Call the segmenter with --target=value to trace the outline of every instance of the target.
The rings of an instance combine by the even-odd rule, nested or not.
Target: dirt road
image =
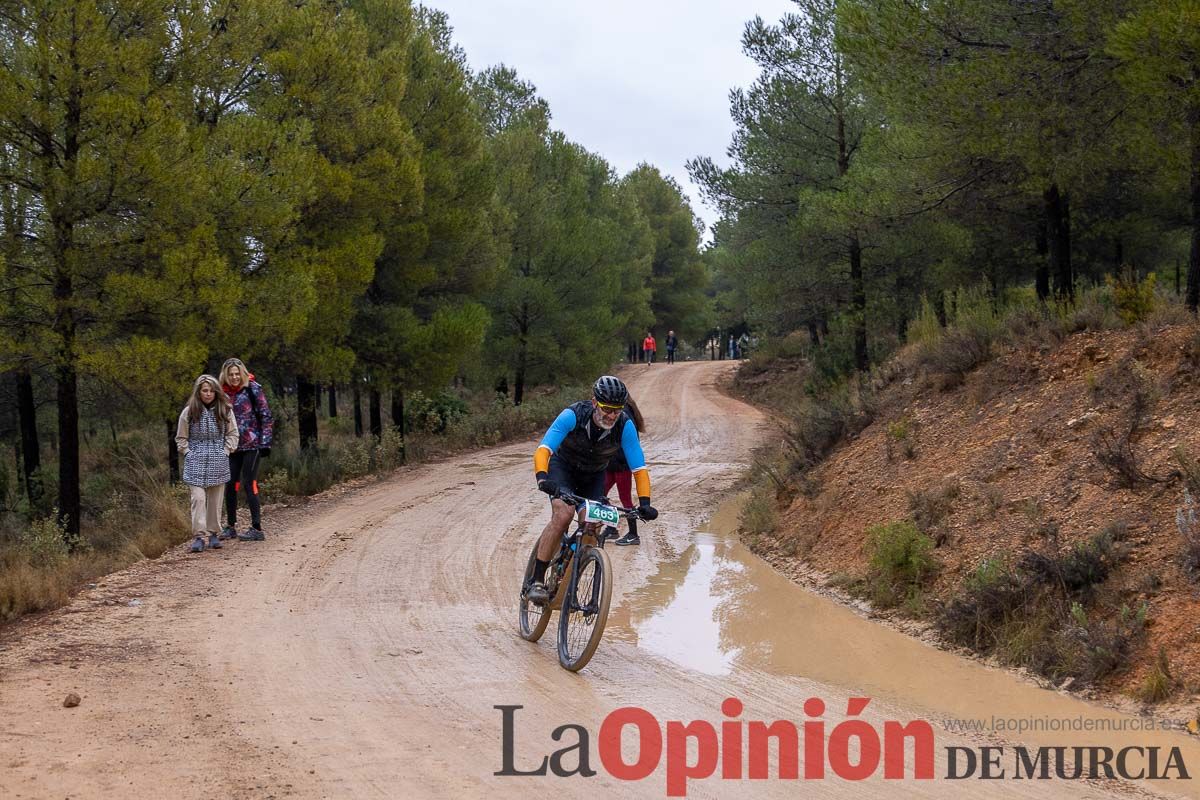
[[[698,363],[634,368],[626,373],[648,417],[647,444],[662,521],[650,527],[640,548],[609,548],[617,577],[610,628],[592,663],[579,675],[558,668],[553,627],[538,645],[524,642],[515,633],[515,591],[528,549],[545,521],[547,501],[532,488],[531,443],[502,447],[403,471],[385,481],[268,515],[269,540],[194,556],[177,553],[109,578],[62,611],[12,628],[0,638],[0,798],[118,797],[123,798],[418,798],[525,797],[549,790],[566,797],[665,797],[665,766],[641,781],[616,781],[599,764],[596,739],[604,716],[624,705],[642,706],[661,720],[722,722],[721,702],[732,695],[744,701],[746,720],[804,720],[804,699],[822,698],[827,731],[843,720],[849,696],[873,698],[861,717],[882,731],[882,721],[1032,714],[1116,716],[927,647],[805,592],[771,572],[724,533],[698,531],[744,468],[752,447],[770,433],[756,411],[717,392],[729,364]],[[822,781],[693,780],[688,797],[958,796],[1101,797],[1115,788],[1075,781],[846,781],[830,776]],[[550,732],[570,722],[590,731],[592,778],[502,777],[500,705],[524,707],[515,713],[515,766],[526,771],[576,735],[555,743]],[[1178,734],[1135,734],[1129,740],[1182,746],[1189,767],[1200,769],[1200,754]],[[937,775],[945,772],[944,746],[980,743],[937,729]],[[82,696],[79,708],[61,707],[68,691]],[[630,736],[625,751],[630,762],[637,755]]]

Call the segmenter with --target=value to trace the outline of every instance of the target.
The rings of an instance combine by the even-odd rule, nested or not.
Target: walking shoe
[[[637,534],[631,533],[627,533],[625,536],[617,540],[616,544],[620,546],[633,545],[640,545],[640,538]]]
[[[238,534],[236,530],[233,526],[225,526],[218,535],[219,540],[232,540],[237,538]]]
[[[205,548],[204,538],[197,536],[199,537],[195,537],[190,547],[190,553],[201,553]]]
[[[608,539],[615,539],[618,537],[619,533],[616,527],[610,525],[604,527],[600,536],[601,541]]]
[[[219,540],[219,536],[215,533],[211,533],[208,538],[208,544],[207,546],[211,549],[221,549],[223,546]]]
[[[256,528],[252,527],[247,529],[244,533],[237,534],[237,539],[240,541],[263,541],[265,538],[263,531]]]
[[[535,605],[544,606],[550,601],[549,593],[544,583],[535,580],[529,587],[526,594],[527,599]]]

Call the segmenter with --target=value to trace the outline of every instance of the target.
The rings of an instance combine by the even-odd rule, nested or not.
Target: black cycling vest
[[[591,401],[580,401],[568,407],[576,416],[576,427],[566,436],[555,454],[574,470],[592,473],[605,471],[611,459],[623,449],[621,440],[625,425],[629,418],[623,410],[612,429],[606,432],[598,426],[590,424],[593,408]],[[603,433],[608,433],[601,438],[597,438]]]

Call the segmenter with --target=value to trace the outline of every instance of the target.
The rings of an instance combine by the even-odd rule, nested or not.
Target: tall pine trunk
[[[83,114],[82,90],[77,50],[73,41],[63,71],[58,74],[58,86],[64,97],[62,128],[63,144],[61,154],[47,147],[38,155],[48,176],[61,170],[62,181],[48,181],[43,204],[51,224],[50,259],[54,274],[52,330],[56,340],[55,373],[59,450],[58,520],[69,546],[79,540],[81,510],[78,394],[76,359],[76,301],[72,270],[75,251],[74,230],[78,211],[71,193],[77,190],[77,173]],[[49,103],[49,82],[53,76],[43,75],[44,102]]]
[[[524,375],[526,375],[526,367],[529,355],[527,349],[529,346],[522,336],[520,348],[517,349],[517,365],[516,372],[512,378],[512,404],[519,405],[524,401]]]
[[[866,296],[862,264],[861,247],[857,234],[852,234],[849,249],[852,312],[854,319],[854,344],[855,368],[860,372],[865,372],[869,366],[867,342]]]
[[[57,520],[69,541],[73,543],[80,533],[81,499],[80,488],[80,464],[77,373],[73,364],[68,361],[56,366],[56,399],[58,407],[59,453],[59,483]],[[60,359],[68,358],[60,353]]]
[[[1189,113],[1189,121],[1191,141],[1190,176],[1191,238],[1187,278],[1186,300],[1188,308],[1195,314],[1200,303],[1200,103],[1193,105]]]
[[[296,376],[298,412],[298,421],[301,451],[306,450],[317,445],[318,437],[317,406],[316,385],[312,380],[304,376]]]
[[[16,377],[18,416],[20,435],[21,466],[24,485],[31,510],[38,512],[42,510],[43,500],[43,488],[41,483],[40,462],[40,446],[37,427],[36,410],[31,375],[27,366],[17,370]]]
[[[523,402],[528,354],[527,349],[528,345],[527,338],[529,332],[528,319],[529,312],[527,303],[523,303],[521,320],[518,327],[519,331],[519,337],[518,358],[514,376],[514,389],[513,402],[514,406],[520,406]]]
[[[866,295],[862,261],[862,249],[857,230],[849,232],[850,291],[854,330],[854,347],[855,369],[864,373],[869,367],[867,341]],[[850,165],[850,145],[848,141],[844,114],[843,77],[839,63],[835,76],[837,82],[836,139],[838,174],[843,177],[847,175]]]
[[[356,382],[352,393],[353,399],[353,412],[355,436],[361,438],[364,432],[362,409],[361,394],[360,389]]]
[[[77,370],[74,363],[75,325],[73,305],[74,293],[71,279],[66,262],[71,233],[70,226],[56,225],[56,257],[61,258],[56,274],[54,289],[56,316],[53,327],[58,339],[57,363],[54,370],[56,385],[57,416],[59,439],[59,480],[57,520],[70,544],[76,541],[80,531],[81,499]]]
[[[1035,250],[1038,256],[1035,272],[1035,279],[1036,295],[1039,301],[1045,302],[1050,297],[1050,289],[1049,250],[1046,219],[1044,211],[1038,222],[1035,240]]]
[[[372,387],[369,391],[369,428],[371,435],[378,439],[382,436],[383,429],[382,422],[381,400],[380,391],[376,388]]]
[[[337,399],[336,384],[332,382],[328,385],[328,414],[331,419],[338,417]]]
[[[179,481],[180,477],[178,448],[175,440],[176,426],[169,418],[165,423],[167,439],[169,477],[169,483],[175,486]]]
[[[406,459],[405,449],[405,425],[404,394],[402,389],[394,389],[391,395],[391,414],[394,429],[399,433],[401,443],[400,447],[401,463],[404,463]]]
[[[1055,297],[1061,302],[1072,302],[1075,294],[1071,255],[1069,211],[1069,197],[1060,191],[1056,183],[1052,183],[1043,195],[1046,221],[1047,243],[1049,261],[1048,271],[1052,280]]]

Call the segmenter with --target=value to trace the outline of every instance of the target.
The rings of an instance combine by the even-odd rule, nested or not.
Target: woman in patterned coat
[[[264,390],[240,359],[230,358],[224,362],[219,376],[223,390],[232,407],[239,431],[238,444],[230,459],[231,479],[225,489],[227,526],[219,536],[223,539],[236,538],[240,541],[261,541],[265,538],[262,527],[257,475],[261,459],[270,456],[273,434],[273,419]],[[251,526],[243,532],[236,532],[236,520],[239,489],[244,492],[251,517]]]
[[[238,427],[229,401],[215,377],[205,374],[196,379],[190,399],[179,417],[176,434],[177,449],[184,455],[183,482],[190,487],[191,524],[194,537],[190,552],[198,553],[204,551],[206,534],[209,548],[222,548],[217,534],[220,529],[220,510],[225,486],[230,478],[229,456],[236,450],[238,443]]]

